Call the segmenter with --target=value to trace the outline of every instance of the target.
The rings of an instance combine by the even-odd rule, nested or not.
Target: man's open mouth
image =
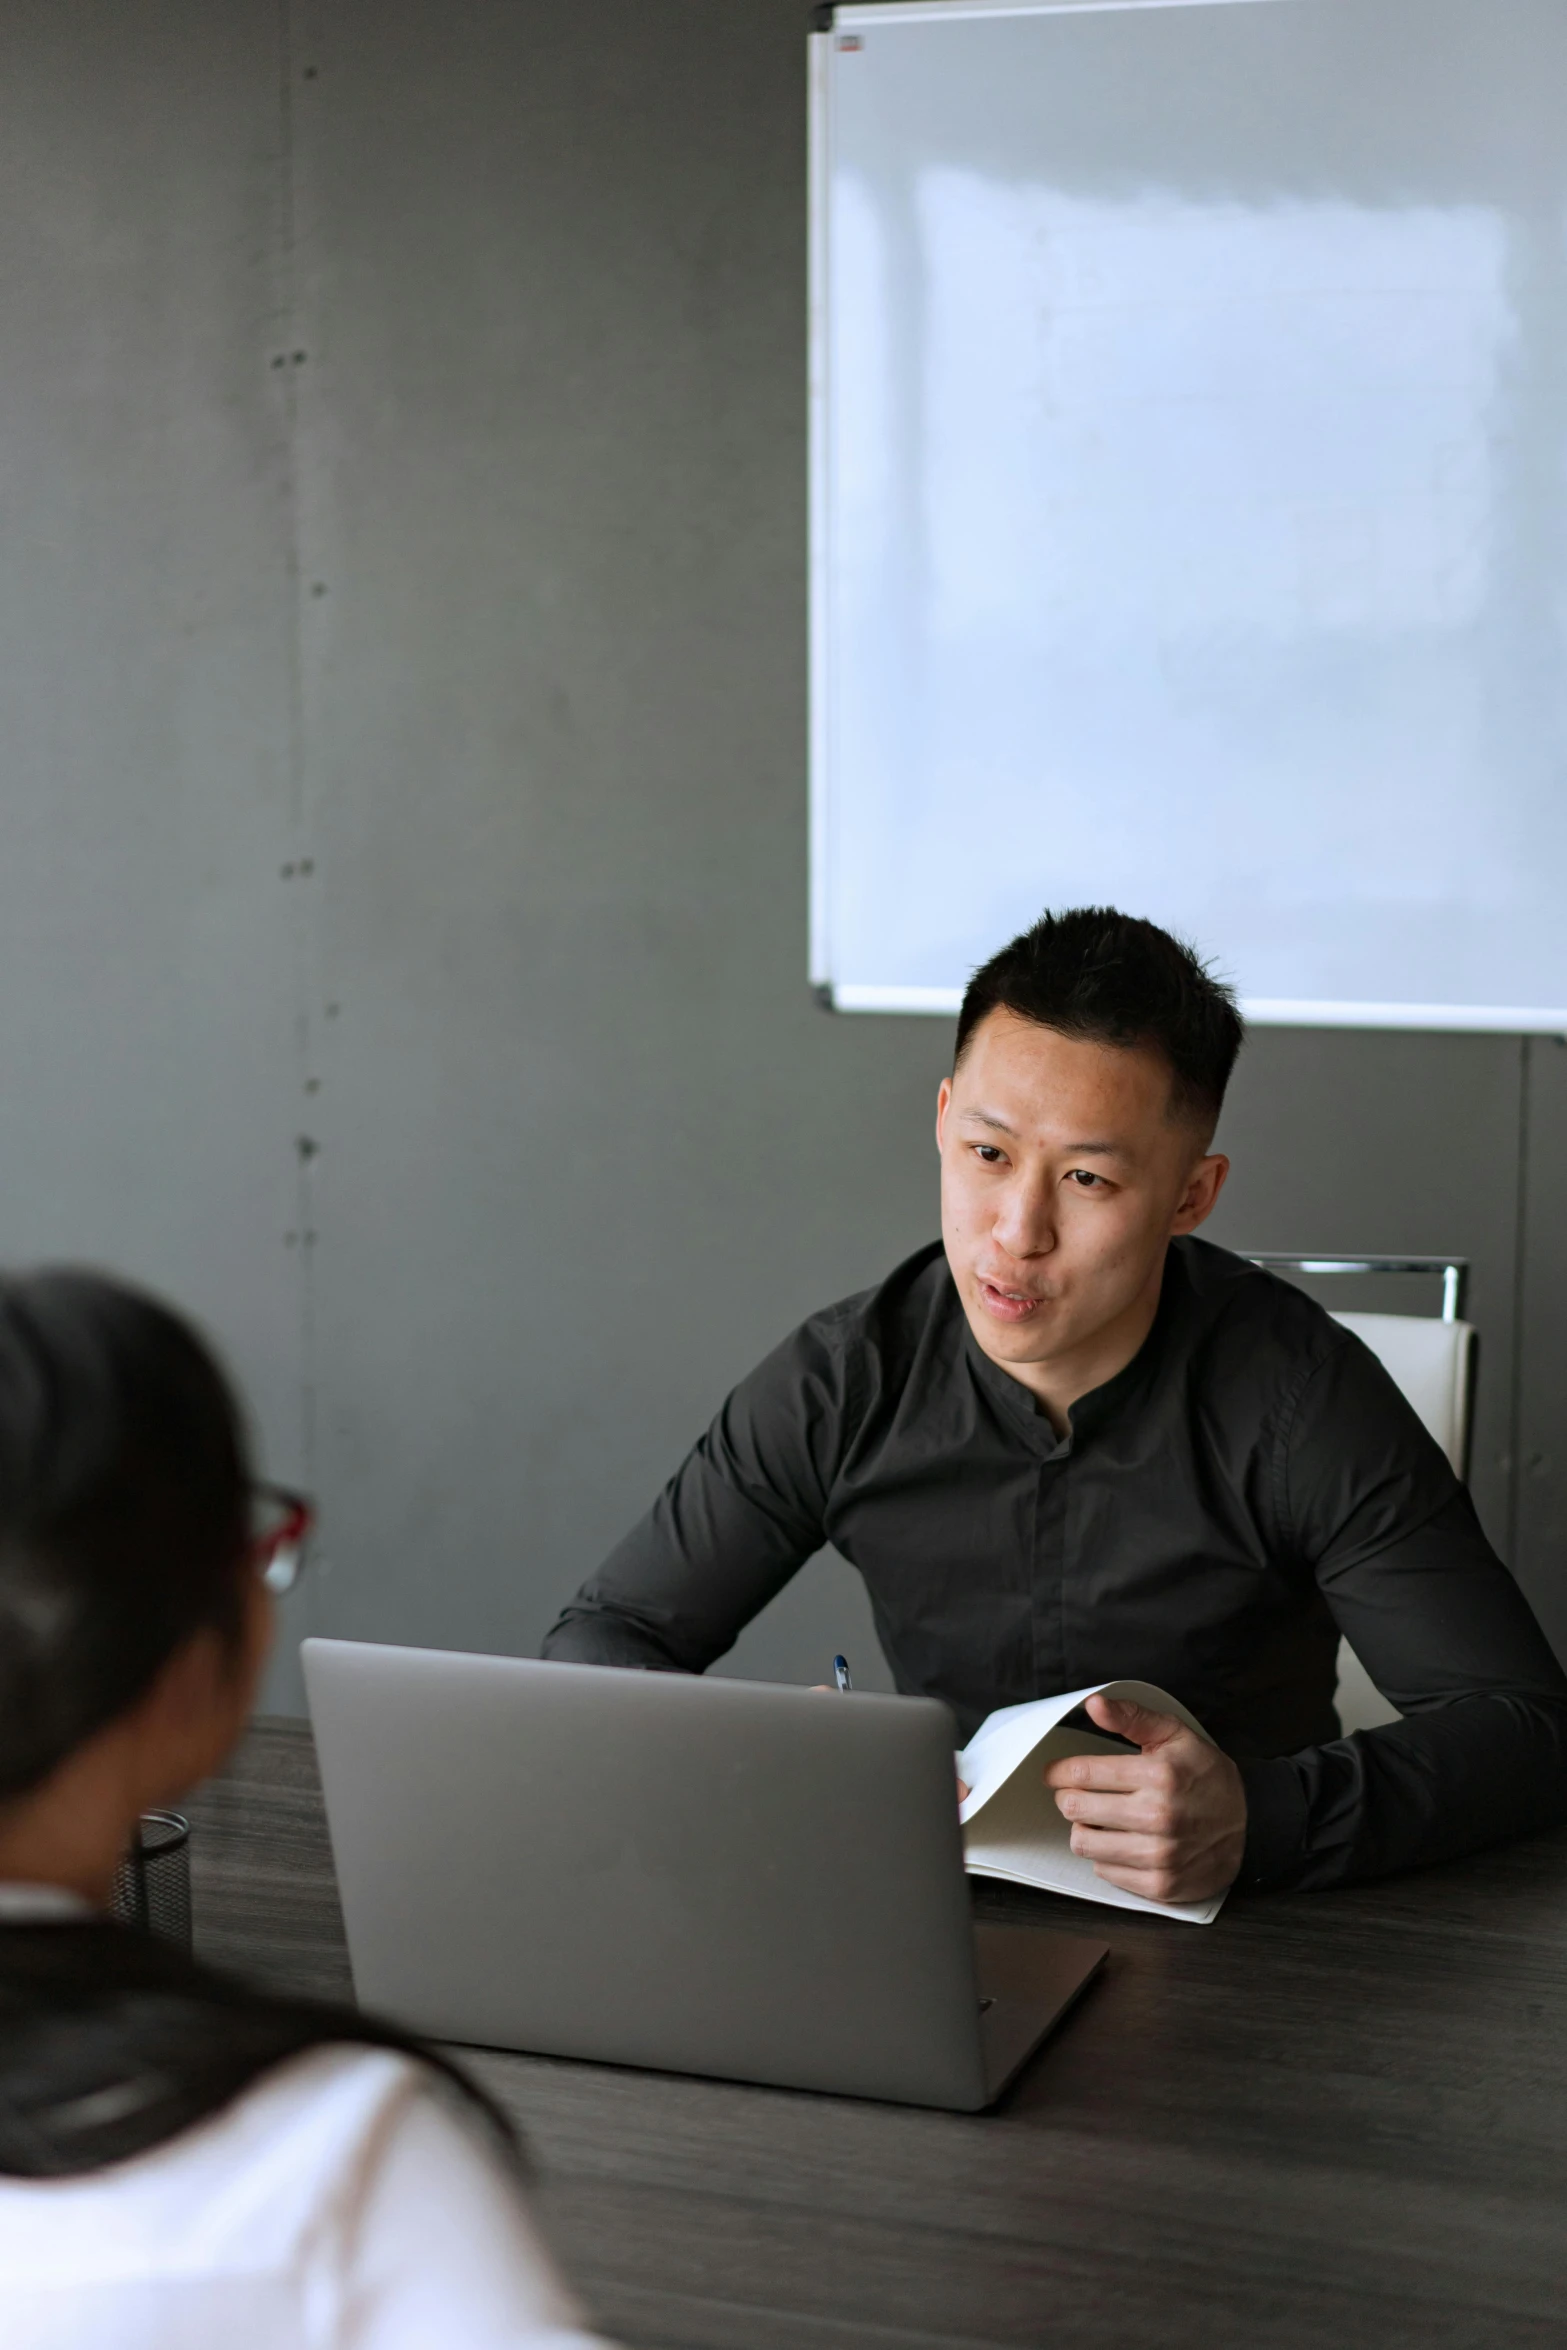
[[[998,1319],[1013,1322],[1022,1322],[1041,1307],[1046,1301],[1028,1292],[1004,1287],[979,1276],[979,1289],[987,1311]]]

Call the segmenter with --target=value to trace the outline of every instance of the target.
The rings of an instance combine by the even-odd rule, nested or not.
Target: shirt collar
[[[1031,1391],[986,1355],[974,1335],[958,1298],[969,1361],[984,1385],[1046,1459],[1068,1458],[1076,1440],[1102,1428],[1153,1380],[1164,1354],[1169,1327],[1180,1311],[1180,1299],[1188,1281],[1174,1245],[1167,1255],[1159,1302],[1151,1328],[1137,1354],[1107,1381],[1077,1399],[1070,1409],[1068,1433],[1060,1438]]]

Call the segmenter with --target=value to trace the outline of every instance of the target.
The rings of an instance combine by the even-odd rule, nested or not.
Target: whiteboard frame
[[[831,485],[829,369],[830,255],[828,224],[832,153],[831,49],[840,33],[896,24],[1194,7],[1276,5],[1281,0],[838,0],[829,21],[808,34],[808,739],[809,979],[821,999],[837,1012],[954,1017],[963,1001],[961,988],[841,985],[833,977],[830,878],[830,539]],[[1242,998],[1241,1013],[1254,1025],[1439,1032],[1567,1035],[1567,1008]]]
[[[1559,1035],[1567,1042],[1567,1012],[1521,1007],[1487,1007],[1242,998],[1239,1007],[1249,1024],[1299,1027]],[[945,987],[840,985],[829,982],[821,983],[835,1011],[955,1017],[962,1006],[963,989]]]
[[[1140,8],[1163,8],[1214,5],[1264,5],[1269,0],[884,0],[840,0],[833,10],[833,31],[916,22],[1091,12],[1120,12]]]
[[[830,455],[828,377],[828,230],[831,140],[829,63],[832,33],[814,30],[808,37],[809,108],[808,131],[808,613],[809,973],[812,986],[832,993],[828,843],[829,693],[829,572]]]

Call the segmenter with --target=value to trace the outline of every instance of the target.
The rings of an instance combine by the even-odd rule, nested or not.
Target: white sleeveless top
[[[602,2350],[558,2276],[519,2189],[428,2072],[396,2052],[345,2046],[310,2051],[268,2072],[228,2108],[156,2149],[104,2170],[58,2180],[0,2178],[0,2340],[7,2350],[435,2350]],[[5,1887],[4,1914],[43,1915],[66,1901],[26,1900],[21,1887]]]

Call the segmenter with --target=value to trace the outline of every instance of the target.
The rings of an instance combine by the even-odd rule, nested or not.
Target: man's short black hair
[[[1193,949],[1152,922],[1099,906],[1045,915],[973,973],[959,1015],[954,1062],[960,1062],[977,1025],[999,1009],[1076,1039],[1159,1052],[1173,1071],[1171,1114],[1213,1130],[1245,1032],[1232,989],[1212,976]]]

